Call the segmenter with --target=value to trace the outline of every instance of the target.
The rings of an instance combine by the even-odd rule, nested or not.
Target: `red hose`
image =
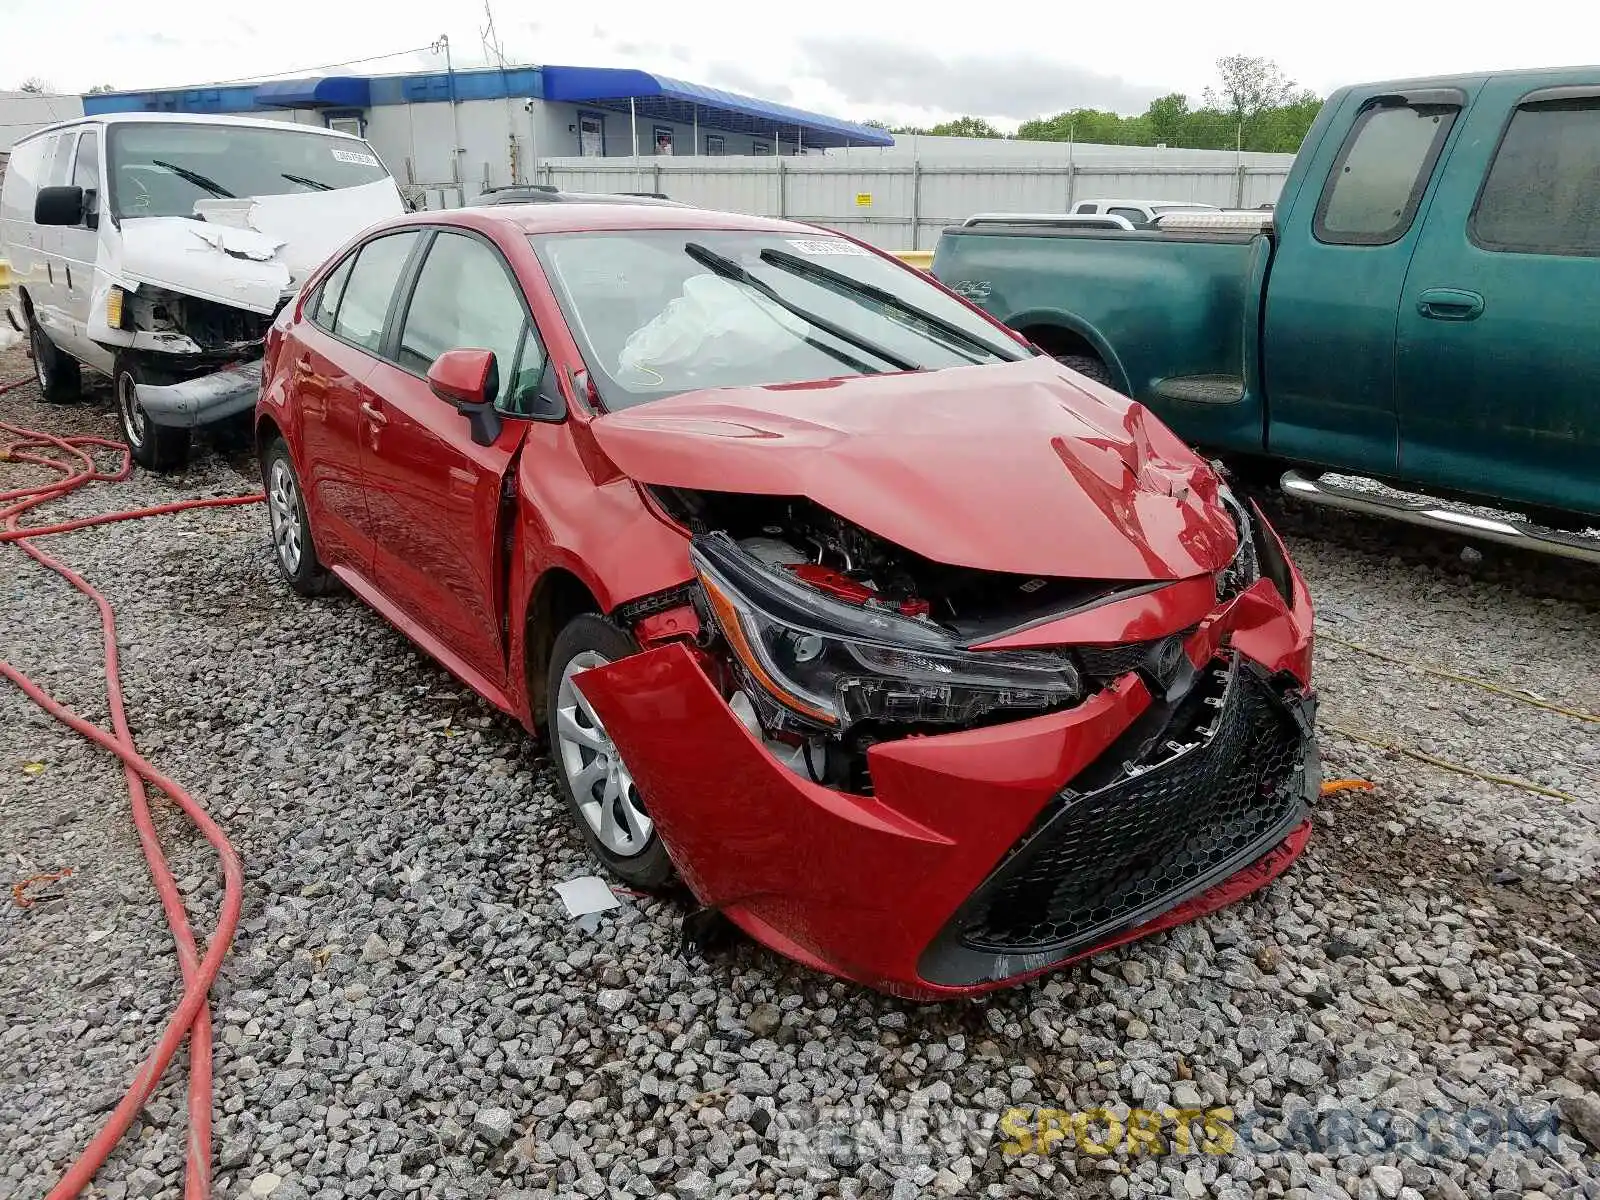
[[[0,659],[0,673],[48,713],[122,760],[137,833],[175,942],[186,989],[161,1038],[103,1128],[49,1194],[48,1200],[71,1200],[89,1183],[143,1107],[185,1036],[191,1041],[188,1104],[189,1129],[185,1186],[186,1200],[208,1200],[211,1182],[212,1044],[208,994],[235,933],[242,900],[242,871],[237,854],[221,830],[189,793],[153,768],[134,747],[122,696],[114,612],[104,596],[72,569],[35,547],[29,539],[106,523],[187,510],[259,502],[261,494],[192,500],[41,526],[18,527],[20,515],[92,481],[116,482],[129,477],[132,458],[124,445],[102,438],[85,436],[62,438],[0,422],[0,430],[20,438],[0,452],[0,458],[51,468],[64,476],[48,485],[0,492],[0,502],[12,502],[0,511],[0,543],[13,542],[38,563],[62,577],[95,603],[101,619],[107,693],[113,733],[108,733],[69,710],[11,664]],[[146,793],[147,781],[178,804],[218,853],[224,877],[223,910],[202,961],[175,880],[158,841]],[[100,471],[91,455],[94,449],[118,450],[123,461],[116,472]],[[32,381],[0,384],[0,395]],[[57,451],[59,458],[33,452],[45,449]]]

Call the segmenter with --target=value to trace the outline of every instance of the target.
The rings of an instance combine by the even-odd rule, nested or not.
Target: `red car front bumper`
[[[1113,769],[1173,699],[1154,696],[1140,674],[1127,673],[1074,709],[972,730],[880,743],[867,754],[875,795],[863,797],[812,783],[779,764],[737,718],[687,648],[673,643],[583,674],[583,689],[620,747],[681,876],[703,904],[720,910],[759,942],[811,966],[913,999],[956,997],[1010,985],[1104,949],[1198,917],[1261,887],[1287,869],[1309,839],[1307,804],[1319,781],[1309,688],[1312,613],[1303,582],[1290,567],[1290,603],[1264,578],[1208,616],[1184,639],[1188,657],[1213,690],[1211,700],[1182,701],[1209,712],[1186,747],[1132,777]]]

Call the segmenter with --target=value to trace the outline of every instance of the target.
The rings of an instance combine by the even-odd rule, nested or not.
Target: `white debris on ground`
[[[119,612],[126,692],[140,748],[212,809],[242,854],[248,878],[243,923],[216,990],[217,1196],[323,1200],[339,1197],[820,1196],[1404,1197],[1600,1196],[1600,808],[1600,727],[1385,662],[1332,638],[1520,688],[1572,709],[1600,710],[1600,573],[1486,551],[1474,572],[1417,532],[1319,513],[1285,513],[1292,548],[1320,603],[1319,684],[1330,723],[1574,796],[1572,803],[1503,788],[1325,733],[1328,775],[1374,779],[1379,790],[1328,797],[1307,858],[1262,894],[1189,926],[979,1003],[916,1006],[821,977],[748,945],[711,960],[679,953],[680,901],[619,895],[620,907],[574,921],[552,888],[594,870],[530,741],[349,596],[303,603],[274,578],[262,511],[232,507],[72,534],[49,547],[106,592]],[[26,910],[0,891],[0,1200],[39,1197],[89,1140],[157,1035],[181,989],[170,937],[145,871],[116,764],[0,686],[0,884],[72,867]],[[0,546],[0,653],[94,719],[105,720],[97,624],[88,602],[14,551]],[[183,1158],[183,1071],[175,1068],[96,1183],[101,1197],[179,1197]],[[86,490],[53,509],[58,516],[252,488],[248,455],[204,453],[186,475]],[[1164,1155],[1094,1154],[1141,1109],[1231,1109],[1231,1147],[1197,1124],[1180,1140],[1167,1122]],[[158,805],[162,834],[200,930],[209,930],[221,891],[212,855],[170,810]],[[113,433],[107,398],[63,410],[39,404],[30,389],[0,399],[0,419],[67,432]],[[0,358],[0,379],[28,373],[21,351]],[[1093,1112],[1081,1146],[1071,1114]],[[2,491],[29,469],[0,466]]]

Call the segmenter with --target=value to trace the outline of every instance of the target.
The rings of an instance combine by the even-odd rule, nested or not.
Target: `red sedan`
[[[267,341],[258,435],[278,566],[293,589],[313,595],[338,579],[473,689],[547,739],[559,785],[592,852],[621,880],[648,888],[679,875],[699,900],[766,945],[815,967],[903,995],[936,998],[1000,987],[1214,909],[1279,875],[1305,845],[1318,773],[1310,682],[1312,611],[1305,585],[1262,516],[1141,406],[1064,368],[918,271],[845,237],[811,227],[681,207],[508,206],[406,217],[369,230],[324,266],[280,316]]]

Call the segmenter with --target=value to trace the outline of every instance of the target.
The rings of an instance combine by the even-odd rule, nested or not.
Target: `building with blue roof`
[[[325,126],[366,137],[402,184],[434,206],[465,204],[492,189],[531,182],[546,160],[583,157],[732,156],[794,155],[839,148],[893,145],[893,136],[881,129],[636,69],[546,65],[374,76],[330,75],[302,79],[99,94],[82,98],[85,114],[146,111],[243,114]]]

